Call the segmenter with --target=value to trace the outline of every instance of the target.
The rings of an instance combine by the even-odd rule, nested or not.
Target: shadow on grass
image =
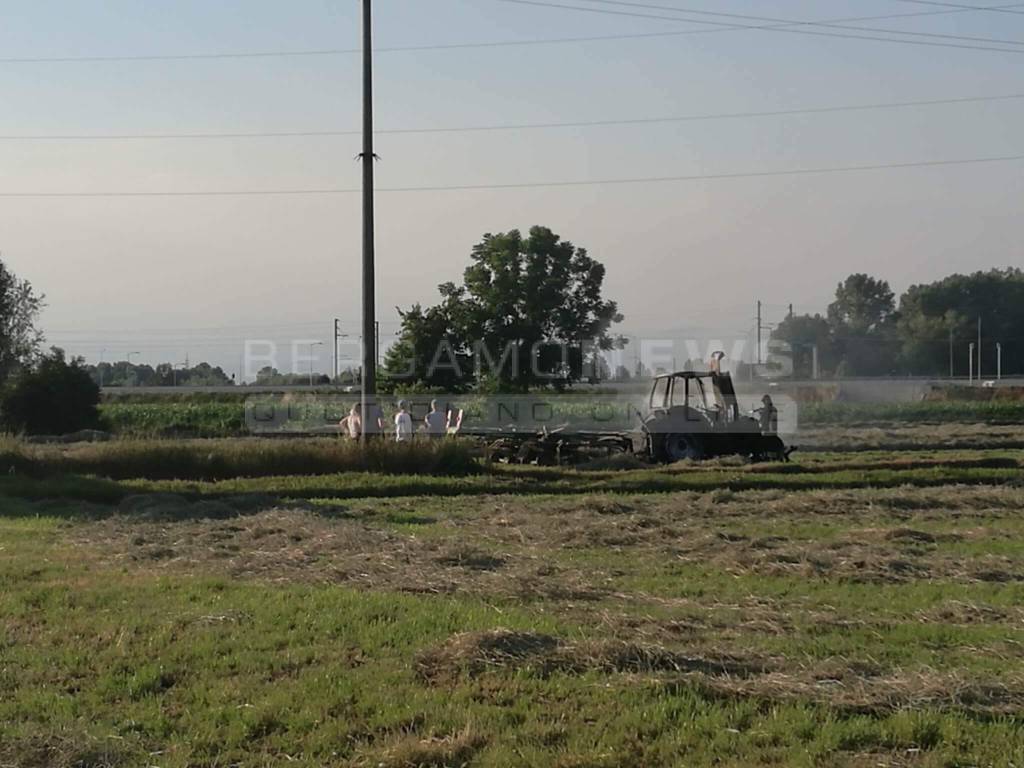
[[[842,490],[863,488],[930,487],[957,485],[1018,485],[1022,482],[1019,464],[996,459],[960,465],[913,465],[896,467],[799,472],[701,471],[646,470],[616,473],[575,473],[568,471],[498,471],[470,477],[377,475],[370,473],[349,473],[310,477],[287,476],[210,482],[154,481],[118,481],[71,474],[56,475],[44,478],[14,475],[0,477],[0,515],[24,515],[24,505],[4,504],[4,497],[29,500],[68,500],[65,513],[59,502],[48,506],[46,515],[57,517],[96,517],[96,505],[103,505],[108,514],[143,516],[157,520],[234,517],[276,507],[306,508],[324,516],[345,516],[344,500],[437,496],[464,496],[614,494],[642,495],[682,492],[705,493],[721,490],[740,491],[774,490],[779,491]]]

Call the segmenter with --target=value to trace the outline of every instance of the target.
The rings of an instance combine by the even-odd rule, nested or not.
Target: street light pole
[[[363,0],[363,149],[361,156],[363,167],[363,223],[362,242],[363,246],[362,275],[362,362],[361,409],[362,425],[369,425],[376,383],[375,316],[374,177],[373,112],[372,39],[372,0]],[[365,441],[368,430],[363,428],[362,435]]]
[[[336,317],[334,320],[334,334],[333,357],[333,367],[334,381],[336,384],[339,374],[338,349],[338,344],[340,332],[340,320]]]
[[[997,358],[997,380],[1001,381],[1001,343],[997,342],[996,344]]]
[[[969,345],[969,385],[972,385],[974,381],[974,353],[976,344],[972,341]]]
[[[951,380],[954,378],[954,338],[953,329],[950,327],[949,336],[949,376]]]
[[[103,373],[104,357],[107,350],[104,348],[100,351],[98,371],[99,383],[99,387],[102,389],[104,381],[103,380]]]
[[[978,320],[978,332],[977,351],[978,355],[977,366],[977,378],[980,384],[982,376],[982,319],[979,315]]]

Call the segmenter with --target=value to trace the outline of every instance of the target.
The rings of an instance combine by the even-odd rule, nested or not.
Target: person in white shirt
[[[403,400],[398,402],[399,411],[395,416],[395,433],[396,441],[401,442],[411,440],[413,433],[412,419],[407,410],[405,401]]]
[[[425,428],[428,435],[431,439],[436,439],[445,435],[447,424],[447,417],[446,413],[438,409],[438,405],[436,400],[432,400],[430,404],[430,410],[424,419]]]

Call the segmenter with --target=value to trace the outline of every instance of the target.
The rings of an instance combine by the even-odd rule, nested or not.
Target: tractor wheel
[[[663,460],[670,463],[688,459],[698,461],[705,458],[705,452],[702,444],[698,439],[691,435],[676,433],[671,433],[665,436],[662,449],[662,456]]]

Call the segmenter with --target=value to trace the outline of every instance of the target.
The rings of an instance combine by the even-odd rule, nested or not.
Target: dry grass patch
[[[913,671],[889,670],[876,663],[862,660],[827,659],[812,663],[794,660],[722,653],[701,647],[684,652],[656,645],[616,641],[570,642],[547,634],[500,629],[456,634],[443,644],[419,654],[414,665],[419,678],[433,685],[451,685],[491,673],[510,674],[523,673],[543,678],[555,675],[613,674],[634,677],[637,683],[668,687],[689,686],[712,698],[815,702],[847,714],[881,715],[906,709],[956,711],[987,717],[1016,715],[1024,705],[1024,676],[1014,674],[992,682],[925,668]]]
[[[416,669],[421,678],[434,683],[451,682],[465,676],[474,677],[492,670],[526,671],[544,677],[555,673],[582,674],[590,672],[640,674],[662,672],[698,672],[709,676],[743,677],[765,673],[771,666],[770,661],[724,655],[706,656],[676,652],[660,646],[614,641],[569,642],[544,634],[499,629],[487,631],[457,634],[442,645],[421,654],[416,661]]]
[[[99,739],[82,734],[53,733],[43,737],[37,736],[23,739],[15,738],[0,745],[0,766],[16,768],[120,768],[134,765],[135,756],[126,753],[114,739]]]
[[[798,673],[778,672],[747,678],[718,679],[706,676],[701,679],[691,681],[712,695],[730,698],[811,702],[826,705],[836,711],[846,714],[880,715],[905,710],[957,711],[983,718],[1017,716],[1024,705],[1024,677],[1017,675],[994,681],[982,681],[953,673],[924,670],[863,677],[850,672],[839,677],[822,676],[812,669]]]
[[[437,594],[471,594],[522,600],[554,599],[594,600],[608,592],[579,569],[556,563],[532,551],[485,548],[486,541],[470,547],[455,537],[421,537],[388,529],[358,515],[326,518],[307,510],[276,508],[245,516],[178,515],[171,519],[161,517],[169,500],[161,499],[157,505],[158,512],[143,521],[136,516],[121,516],[75,528],[72,534],[77,543],[86,545],[96,558],[122,566],[180,573],[221,573],[237,578],[339,584],[399,592]]]
[[[368,755],[362,762],[375,768],[450,768],[469,765],[476,754],[487,746],[488,740],[468,726],[461,731],[439,736],[419,737],[412,735],[400,739],[376,754]]]

